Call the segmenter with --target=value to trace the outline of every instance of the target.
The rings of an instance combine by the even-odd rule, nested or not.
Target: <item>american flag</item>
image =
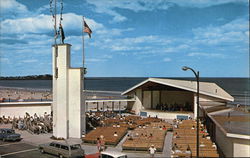
[[[90,39],[91,37],[91,35],[92,31],[89,27],[85,21],[84,22],[84,32],[88,33],[89,37]]]

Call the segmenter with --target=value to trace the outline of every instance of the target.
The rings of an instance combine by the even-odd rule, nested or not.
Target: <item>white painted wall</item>
[[[236,157],[250,157],[250,140],[236,139],[234,139],[234,152],[233,156]]]
[[[216,126],[216,135],[215,133],[216,138],[216,142],[218,146],[222,151],[226,157],[233,157],[233,143],[231,139],[228,139],[218,126]]]
[[[55,57],[56,53],[55,51],[55,47],[53,47],[53,53],[56,60],[55,60],[57,65],[52,64],[58,67],[58,78],[53,77],[53,78],[55,85],[53,85],[53,136],[57,137],[58,138],[68,138],[68,87],[68,70],[70,63],[70,45],[64,44],[66,45],[57,45],[58,53],[57,52],[57,57]],[[55,73],[55,69],[53,69],[54,75]]]
[[[70,49],[71,45],[67,44],[61,44],[57,46],[58,50],[57,57],[56,56],[55,47],[53,47],[53,56],[55,60],[53,60],[53,67],[58,67],[58,79],[53,75],[53,136],[60,138],[64,138],[66,139],[70,137],[77,138],[81,138],[81,134],[83,130],[84,126],[82,121],[85,118],[84,113],[84,105],[82,105],[82,93],[83,88],[82,81],[82,68],[78,68],[74,69],[70,68]],[[55,74],[55,69],[53,68],[53,74]]]
[[[148,116],[152,117],[156,117],[157,116],[158,118],[167,119],[176,119],[177,117],[177,115],[185,116],[190,117],[192,116],[190,114],[178,113],[171,112],[171,113],[166,112],[152,111],[143,110],[143,112],[147,112],[147,116],[150,117]]]
[[[84,116],[85,112],[84,111],[85,108],[80,108],[85,106],[80,104],[82,104],[82,74],[82,69],[78,68],[74,69],[69,69],[69,88],[68,86],[69,92],[68,96],[69,100],[68,107],[69,113],[68,111],[69,123],[69,137],[77,138],[81,138],[81,131],[84,129],[81,116]]]
[[[217,126],[216,127],[216,142],[218,146],[222,151],[226,157],[250,157],[250,140],[248,139],[233,138],[231,137],[226,136],[224,132]]]
[[[127,104],[134,104],[132,106],[132,110],[134,110],[136,114],[138,114],[139,116],[140,110],[144,108],[142,105],[142,101],[141,103],[142,99],[142,90],[140,89],[136,89],[136,93],[134,93],[135,102],[131,102]]]

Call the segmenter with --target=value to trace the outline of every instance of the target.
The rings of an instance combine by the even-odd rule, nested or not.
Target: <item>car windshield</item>
[[[75,144],[70,146],[71,150],[81,149],[79,148],[81,148],[80,144]]]
[[[14,132],[14,130],[7,130],[8,135],[9,134],[13,134]]]

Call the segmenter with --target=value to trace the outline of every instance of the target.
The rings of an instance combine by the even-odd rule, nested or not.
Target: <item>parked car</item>
[[[16,131],[12,130],[14,129],[2,128],[0,130],[0,139],[2,139],[4,141],[20,141],[22,139],[20,134],[14,132]]]
[[[127,158],[127,155],[121,152],[115,151],[103,151],[102,153],[101,151],[100,158]]]
[[[85,157],[83,158],[127,158],[127,155],[123,153],[116,151],[102,151],[104,152],[91,154],[85,155]]]
[[[39,145],[39,149],[41,153],[47,153],[59,156],[61,158],[65,157],[68,158],[81,157],[85,156],[85,153],[83,149],[82,149],[80,144],[69,143],[59,142],[51,142],[51,143]]]

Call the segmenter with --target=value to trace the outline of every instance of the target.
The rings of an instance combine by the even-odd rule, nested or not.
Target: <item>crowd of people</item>
[[[104,126],[105,125],[104,120],[107,120],[109,118],[113,118],[120,114],[118,114],[112,111],[111,111],[107,110],[109,111],[99,112],[93,112],[91,111],[86,113],[86,128],[87,132],[94,129],[99,126],[100,127]]]
[[[26,112],[25,116],[23,118],[21,117],[13,117],[13,118],[9,116],[7,117],[4,116],[0,117],[0,124],[8,124],[8,123],[12,124],[12,129],[26,130],[31,133],[33,134],[37,134],[46,133],[52,132],[52,126],[53,128],[52,119],[52,115],[45,112],[43,116],[39,116],[35,113],[32,117],[29,113]]]
[[[177,157],[182,156],[187,157],[196,155],[196,135],[197,131],[196,122],[190,118],[189,120],[182,120],[174,119],[173,122],[173,136],[172,153],[173,157]],[[206,152],[202,153],[205,154],[205,157],[211,157],[218,156],[217,149],[217,147],[215,143],[211,141],[210,136],[204,124],[200,123],[199,126],[199,130],[200,140],[199,147]]]
[[[192,107],[189,102],[184,103],[186,104],[179,104],[175,103],[171,104],[166,104],[168,103],[162,104],[164,103],[158,104],[156,106],[156,110],[171,111],[192,111]]]

